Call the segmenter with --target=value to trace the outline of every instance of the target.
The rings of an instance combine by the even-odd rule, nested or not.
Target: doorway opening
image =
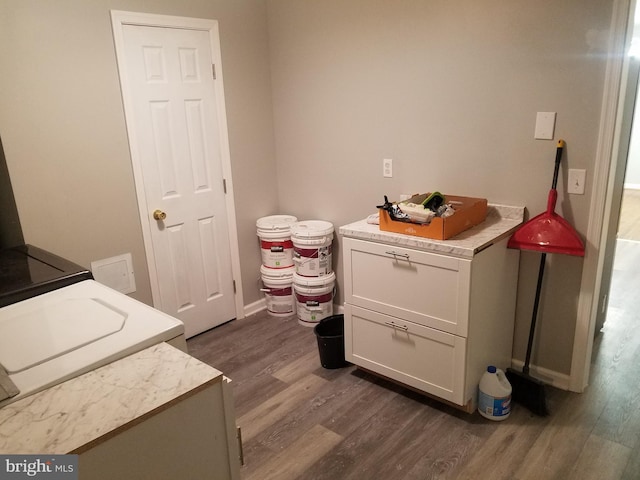
[[[635,88],[627,90],[628,101],[632,114],[629,120],[628,137],[625,141],[626,147],[626,160],[622,166],[623,172],[618,181],[620,191],[618,204],[613,206],[612,212],[618,212],[608,295],[605,312],[601,322],[596,324],[596,332],[592,361],[595,366],[602,365],[611,361],[613,354],[620,359],[625,357],[623,351],[635,345],[640,345],[640,331],[636,328],[640,318],[640,300],[636,294],[640,289],[640,271],[636,268],[640,261],[640,59],[640,18],[637,11],[633,33],[627,82]]]

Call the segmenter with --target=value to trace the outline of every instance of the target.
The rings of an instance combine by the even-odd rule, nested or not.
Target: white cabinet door
[[[344,285],[346,302],[351,304],[408,320],[412,322],[464,337],[467,337],[468,325],[471,270],[471,260],[424,252],[349,238],[343,238],[344,257]]]
[[[347,360],[372,371],[420,390],[462,406],[469,400],[464,397],[466,339],[407,321],[350,305],[345,304],[345,355]]]

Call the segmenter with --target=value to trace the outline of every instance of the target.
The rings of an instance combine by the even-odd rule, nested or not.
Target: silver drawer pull
[[[393,251],[386,251],[385,253],[389,255],[391,255],[395,257],[401,257],[406,259],[409,260],[409,254],[404,253],[400,253]]]
[[[390,321],[392,322],[385,322],[385,325],[389,326],[395,329],[396,328],[404,331],[408,331],[408,326],[404,325],[400,325],[395,323],[396,322]]]

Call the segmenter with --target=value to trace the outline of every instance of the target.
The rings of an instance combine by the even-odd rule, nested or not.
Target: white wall
[[[543,212],[551,184],[557,138],[568,142],[559,185],[558,211],[584,235],[586,231],[591,194],[590,187],[584,196],[566,196],[566,169],[583,168],[593,172],[606,58],[604,45],[612,11],[611,1],[583,0],[526,2],[509,0],[447,2],[443,0],[348,0],[268,0],[268,12],[280,209],[304,219],[317,218],[333,222],[336,227],[366,217],[386,195],[395,200],[400,194],[432,191],[487,198],[490,202],[526,206],[530,215]],[[554,255],[547,270],[534,364],[567,374],[570,366],[583,259]],[[539,258],[538,254],[522,253],[514,357],[524,358]],[[533,136],[537,111],[558,112],[555,141],[534,140]],[[382,158],[394,159],[394,178],[382,178]],[[340,247],[335,259],[339,280],[342,276]]]
[[[215,19],[219,22],[229,132],[245,299],[249,304],[262,296],[256,287],[260,257],[255,230],[255,219],[277,212],[276,178],[269,71],[266,10],[263,0],[19,0],[0,0],[0,131],[26,242],[45,248],[85,266],[92,261],[128,252],[132,253],[138,291],[132,296],[151,304],[151,295],[137,206],[109,14],[111,9]]]
[[[257,301],[260,258],[254,220],[273,213],[292,213],[303,219],[317,218],[331,221],[337,227],[373,213],[384,195],[431,191],[485,197],[495,203],[526,205],[531,216],[544,210],[552,176],[555,142],[532,139],[536,111],[558,111],[556,137],[568,141],[561,175],[559,212],[585,235],[592,188],[583,196],[566,196],[566,169],[581,168],[593,173],[606,56],[600,42],[609,27],[612,0],[537,1],[505,0],[447,2],[443,0],[183,0],[0,0],[0,131],[26,240],[87,266],[93,260],[132,251],[138,287],[137,298],[151,302],[110,26],[109,9],[114,9],[218,19],[220,29],[245,302]],[[559,372],[569,373],[582,259],[551,255],[541,307],[540,331],[534,363]],[[537,272],[538,256],[529,252],[522,255],[514,356],[523,359]],[[394,158],[394,178],[382,179],[382,158]],[[340,243],[337,239],[334,263],[341,283]]]

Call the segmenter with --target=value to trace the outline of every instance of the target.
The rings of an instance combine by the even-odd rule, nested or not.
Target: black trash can
[[[344,315],[341,314],[328,317],[322,320],[313,328],[317,339],[318,346],[321,365],[325,368],[330,369],[340,368],[346,366],[344,343]]]

